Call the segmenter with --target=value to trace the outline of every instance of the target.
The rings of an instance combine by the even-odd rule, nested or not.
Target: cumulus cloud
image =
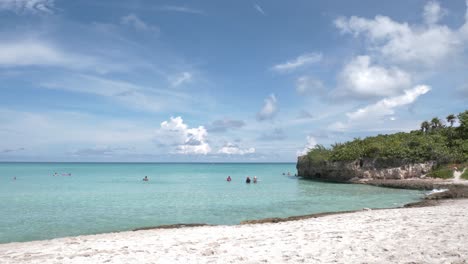
[[[121,24],[125,25],[130,26],[139,31],[143,31],[148,32],[150,31],[158,33],[160,29],[156,26],[150,25],[146,23],[136,15],[134,14],[130,14],[121,18]]]
[[[315,138],[311,136],[307,136],[307,142],[304,148],[305,149],[299,150],[295,153],[299,156],[304,155],[306,155],[309,150],[313,148],[317,145],[317,142]]]
[[[429,1],[424,7],[423,17],[425,22],[430,25],[435,24],[441,20],[448,13],[447,10],[443,9],[437,1]]]
[[[371,58],[368,56],[358,56],[346,65],[340,74],[340,81],[341,87],[335,91],[336,95],[341,96],[349,96],[361,98],[366,98],[378,96],[389,96],[397,94],[411,85],[411,78],[409,74],[396,67],[387,68],[380,66],[371,64]]]
[[[268,141],[274,141],[283,140],[287,138],[287,137],[283,129],[279,128],[275,128],[274,130],[266,133],[263,133],[259,138],[259,140]]]
[[[38,14],[52,14],[54,11],[54,0],[0,0],[0,10],[8,10],[13,11],[19,14],[27,13]]]
[[[219,149],[218,153],[222,154],[235,155],[242,155],[255,153],[255,148],[241,149],[238,145],[231,143],[227,142],[221,149]]]
[[[364,36],[370,42],[369,50],[383,56],[387,61],[391,62],[419,67],[431,67],[436,66],[459,53],[464,49],[464,43],[468,38],[468,14],[464,25],[459,29],[454,30],[444,25],[435,24],[443,16],[444,12],[437,2],[430,2],[425,8],[424,15],[425,21],[430,24],[424,27],[417,25],[411,25],[407,23],[399,23],[386,16],[378,15],[373,19],[369,19],[353,16],[349,18],[342,17],[335,20],[335,25],[343,33],[353,34],[355,37]]]
[[[191,82],[193,77],[191,73],[189,72],[183,72],[181,73],[176,75],[169,78],[169,80],[171,84],[171,86],[176,87],[177,87],[186,83],[187,83]]]
[[[320,53],[308,53],[301,55],[294,59],[281,64],[278,64],[272,67],[272,70],[282,73],[289,72],[304,66],[316,63],[322,60],[322,54]]]
[[[258,112],[256,117],[258,121],[262,121],[270,119],[273,119],[276,115],[278,111],[277,100],[274,94],[269,95],[264,101],[264,104],[261,110]]]
[[[384,117],[394,115],[397,108],[403,106],[411,104],[415,102],[420,96],[425,94],[430,91],[431,88],[425,85],[419,85],[411,89],[405,90],[403,94],[401,95],[390,97],[385,98],[373,104],[364,107],[352,112],[346,114],[347,118],[348,118],[346,122],[337,122],[333,124],[330,128],[336,130],[343,130],[352,127],[373,124],[380,120]]]
[[[162,145],[168,145],[171,147],[175,147],[175,153],[184,154],[201,154],[205,155],[211,152],[211,148],[207,142],[207,138],[208,134],[206,130],[202,125],[196,128],[190,128],[184,123],[182,118],[180,117],[171,117],[169,121],[165,121],[161,123],[160,128],[157,132],[157,136],[156,140]]]
[[[296,81],[296,91],[298,94],[305,95],[309,94],[312,95],[322,95],[326,93],[326,89],[325,86],[322,81],[310,76],[300,76]]]
[[[213,132],[225,132],[231,129],[237,129],[241,128],[245,126],[245,122],[241,120],[233,120],[229,119],[225,118],[227,119],[217,120],[213,121],[208,127],[208,131]]]

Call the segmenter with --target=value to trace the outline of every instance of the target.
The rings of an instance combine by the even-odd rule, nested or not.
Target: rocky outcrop
[[[341,182],[352,182],[366,180],[374,180],[420,178],[427,174],[435,164],[435,162],[415,163],[411,163],[401,160],[376,158],[378,159],[361,159],[353,161],[342,161],[330,162],[326,161],[316,162],[312,161],[306,156],[299,156],[297,164],[298,175],[307,178],[321,179],[325,180]]]

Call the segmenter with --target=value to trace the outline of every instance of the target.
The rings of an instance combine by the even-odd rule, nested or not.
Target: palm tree
[[[450,127],[453,127],[454,121],[455,123],[456,118],[454,114],[451,114],[447,116],[446,119],[449,124],[450,122]]]
[[[427,133],[430,127],[430,125],[428,121],[425,121],[421,123],[421,131]]]
[[[438,129],[438,128],[442,127],[442,123],[440,119],[436,117],[434,117],[431,121],[431,129],[434,130]]]

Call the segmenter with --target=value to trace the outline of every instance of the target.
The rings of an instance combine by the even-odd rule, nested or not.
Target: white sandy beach
[[[175,229],[163,229],[72,237],[33,242],[4,244],[0,245],[0,263],[185,263],[468,263],[468,199],[444,201],[441,205],[433,207],[376,210],[334,215],[317,218],[286,222],[235,226],[212,226]]]

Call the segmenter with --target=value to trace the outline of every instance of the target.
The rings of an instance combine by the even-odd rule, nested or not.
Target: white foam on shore
[[[434,189],[430,191],[425,194],[427,196],[432,195],[430,194],[440,193],[448,191],[448,189]]]
[[[0,263],[81,263],[287,263],[463,263],[468,257],[468,248],[465,244],[468,240],[468,199],[447,201],[435,207],[407,208],[363,211],[288,222],[233,226],[211,226],[174,229],[162,229],[61,238],[52,240],[4,244],[0,244]]]

